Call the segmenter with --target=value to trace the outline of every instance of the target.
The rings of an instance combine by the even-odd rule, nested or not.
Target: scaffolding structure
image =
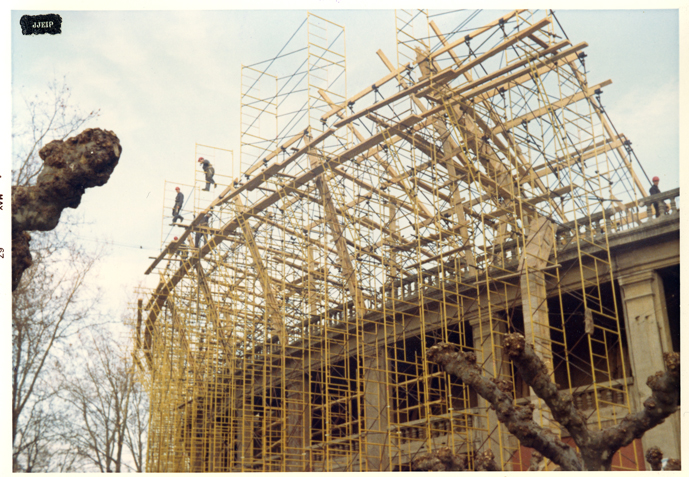
[[[137,303],[136,357],[151,399],[147,471],[357,471],[410,470],[413,459],[444,445],[470,458],[490,447],[504,471],[528,468],[519,445],[478,395],[425,359],[428,347],[444,341],[475,353],[486,374],[512,382],[515,401],[536,404],[535,420],[559,434],[561,429],[515,373],[501,346],[506,332],[521,331],[544,360],[554,379],[598,428],[611,425],[629,413],[628,367],[606,232],[625,223],[607,220],[610,208],[634,203],[646,195],[631,166],[629,142],[615,131],[600,103],[600,93],[611,81],[588,85],[584,51],[587,43],[571,44],[551,12],[518,10],[476,27],[483,15],[462,11],[435,17],[424,11],[396,11],[397,66],[380,49],[377,54],[388,73],[353,95],[347,93],[344,28],[310,13],[298,31],[305,34],[306,47],[276,60],[242,68],[240,175],[226,179],[206,203],[195,199],[195,217],[176,241],[166,241],[147,273],[158,272],[160,284]],[[616,468],[639,469],[635,452],[616,461]],[[228,154],[218,149],[198,145],[196,155]],[[288,75],[285,62],[299,66]]]

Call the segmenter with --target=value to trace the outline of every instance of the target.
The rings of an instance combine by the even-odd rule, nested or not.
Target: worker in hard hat
[[[184,219],[180,214],[180,212],[183,205],[184,196],[181,192],[180,187],[176,187],[175,190],[177,192],[174,205],[172,211],[173,221],[173,225],[177,220],[178,218],[182,223]]]
[[[187,251],[185,246],[184,243],[180,243],[177,250],[176,254],[183,260],[187,258]],[[176,235],[173,240],[174,242],[178,242],[178,238]]]
[[[204,241],[204,244],[207,243],[206,235],[204,231],[197,231],[195,235],[195,247],[198,248],[202,237]],[[201,221],[198,224],[199,227],[208,227],[208,223],[210,218],[210,213],[208,213],[203,216]]]
[[[649,190],[649,194],[652,195],[659,194],[660,192],[658,185],[659,183],[659,177],[655,175],[652,179],[653,185]],[[653,202],[651,205],[655,208],[656,218],[661,216],[661,212],[660,202]],[[662,208],[666,205],[663,203]]]
[[[208,192],[210,189],[210,185],[213,184],[216,188],[217,186],[213,178],[214,174],[214,169],[210,162],[202,157],[199,157],[198,162],[201,163],[204,171],[205,172],[206,186],[203,190]]]

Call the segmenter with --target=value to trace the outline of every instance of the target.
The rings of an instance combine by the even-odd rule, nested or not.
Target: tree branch
[[[524,445],[535,449],[565,470],[610,470],[612,459],[617,451],[661,423],[679,408],[680,357],[678,353],[664,353],[664,360],[667,371],[658,373],[648,378],[647,383],[654,393],[644,403],[644,409],[636,414],[627,416],[615,426],[594,432],[588,430],[586,417],[574,407],[571,395],[558,393],[557,386],[551,381],[547,368],[521,334],[507,334],[504,340],[504,348],[520,375],[538,397],[542,399],[551,411],[555,420],[569,431],[581,453],[581,461],[570,447],[558,440],[559,446],[555,445],[546,431],[533,423],[530,412],[526,415],[521,408],[515,408],[510,397],[499,389],[503,383],[481,375],[480,367],[476,365],[473,353],[455,352],[447,344],[437,345],[429,350],[428,359],[441,365],[445,371],[458,377],[494,406],[499,420],[507,425],[508,429]]]
[[[531,455],[529,468],[527,469],[529,472],[542,471],[545,467],[544,461],[544,457],[537,451],[533,450]]]
[[[499,471],[501,470],[500,466],[496,463],[494,459],[494,455],[491,449],[487,449],[487,450],[477,455],[474,461],[474,471]]]
[[[536,395],[543,400],[551,411],[555,420],[560,424],[565,427],[579,447],[588,445],[590,438],[586,418],[579,410],[574,407],[572,396],[567,393],[560,394],[555,383],[551,381],[547,367],[537,355],[531,345],[527,346],[523,335],[516,333],[506,334],[504,341],[504,347],[509,357],[522,378],[533,390]]]
[[[663,454],[657,446],[653,446],[646,451],[645,458],[646,460],[654,471],[658,471],[662,470],[662,464]]]
[[[413,460],[411,464],[412,470],[419,471],[464,471],[467,467],[466,457],[461,457],[454,454],[450,448],[445,446],[437,449],[431,453],[424,455]]]
[[[432,347],[428,352],[428,360],[438,364],[449,374],[459,377],[462,381],[490,403],[495,410],[498,420],[506,425],[510,433],[517,437],[523,445],[536,449],[543,455],[560,466],[565,470],[583,470],[581,463],[574,449],[559,440],[539,426],[533,421],[532,414],[534,408],[532,404],[527,407],[514,406],[512,395],[504,392],[510,388],[506,382],[489,378],[481,374],[481,368],[476,365],[476,356],[472,353],[466,353],[460,350],[454,351],[449,344],[440,344]]]
[[[625,416],[620,423],[615,426],[599,431],[592,436],[590,447],[594,449],[607,451],[610,455],[610,459],[617,450],[629,444],[634,440],[643,436],[645,432],[659,425],[669,416],[677,411],[679,405],[680,389],[680,353],[673,352],[663,354],[666,371],[657,373],[647,378],[647,385],[653,390],[652,394],[643,404],[644,409],[635,414]]]

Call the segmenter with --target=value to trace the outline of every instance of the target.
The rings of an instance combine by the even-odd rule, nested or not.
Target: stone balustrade
[[[611,235],[636,228],[654,224],[661,220],[679,219],[679,188],[670,191],[640,199],[634,203],[623,205],[617,203],[603,211],[594,214],[581,220],[569,222],[558,226],[556,231],[558,247],[561,247],[571,241],[578,226],[579,235],[591,239],[599,238],[608,229]],[[650,205],[657,202],[661,209],[661,215],[656,217]]]

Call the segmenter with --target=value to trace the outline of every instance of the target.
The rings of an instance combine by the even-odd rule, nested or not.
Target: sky
[[[64,77],[72,92],[72,103],[87,111],[100,108],[100,116],[87,126],[113,130],[123,146],[119,164],[105,187],[88,189],[77,212],[90,224],[82,229],[80,240],[88,247],[103,241],[111,242],[110,253],[101,263],[95,282],[104,289],[104,308],[119,317],[138,283],[154,288],[158,277],[143,274],[160,249],[164,181],[191,184],[198,166],[195,161],[195,144],[203,144],[233,150],[237,161],[239,157],[240,68],[275,56],[305,18],[307,10],[216,10],[218,3],[194,3],[207,11],[142,11],[151,3],[131,2],[123,4],[130,11],[45,10],[42,2],[19,2],[8,15],[11,26],[9,52],[12,113],[20,118],[24,99],[43,92],[50,81]],[[573,44],[586,40],[588,79],[593,85],[610,78],[614,83],[605,89],[602,100],[618,131],[627,135],[648,176],[659,175],[661,191],[679,187],[679,7],[681,2],[653,2],[653,9],[583,11],[552,7]],[[347,2],[324,1],[307,4],[308,10],[346,27],[348,94],[352,95],[388,73],[375,53],[380,47],[391,60],[395,57],[394,3],[384,3],[391,8],[378,10],[336,9],[353,5]],[[23,13],[58,13],[63,17],[62,35],[22,36],[19,21]],[[0,186],[8,190],[9,165],[2,164]],[[271,7],[268,2],[242,3],[242,7]],[[628,8],[648,7],[649,3],[626,2]],[[487,21],[499,17],[503,12],[485,12]],[[163,237],[168,234],[170,219],[162,225]],[[596,2],[583,2],[582,7],[596,7]],[[439,5],[454,9],[450,1]],[[85,3],[75,8],[89,8]],[[219,164],[215,171],[224,172]]]

